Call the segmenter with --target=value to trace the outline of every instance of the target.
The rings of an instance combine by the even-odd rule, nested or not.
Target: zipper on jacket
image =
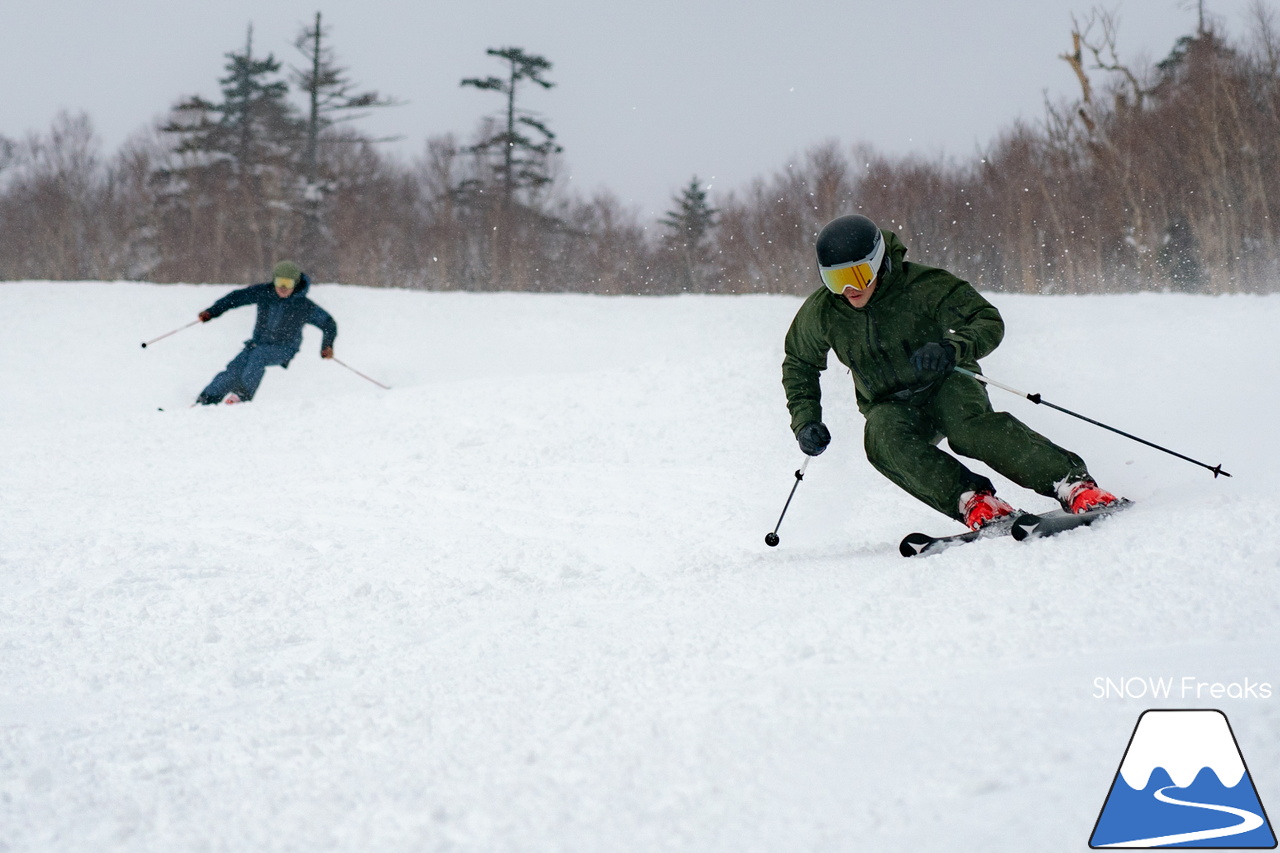
[[[879,362],[879,368],[878,372],[881,378],[883,387],[877,397],[890,393],[892,389],[896,384],[896,373],[892,371],[888,354],[878,336],[878,328],[873,315],[869,310],[866,315],[868,328],[868,339],[872,349],[877,355]]]

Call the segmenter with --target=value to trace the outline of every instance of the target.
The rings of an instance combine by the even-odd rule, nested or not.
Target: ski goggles
[[[282,289],[291,290],[295,287],[296,283],[293,278],[283,277],[276,277],[274,280],[274,287]]]
[[[883,238],[879,238],[870,256],[859,260],[831,266],[819,266],[820,273],[826,287],[834,293],[841,296],[848,287],[861,292],[874,281],[878,273],[884,254],[885,248]]]

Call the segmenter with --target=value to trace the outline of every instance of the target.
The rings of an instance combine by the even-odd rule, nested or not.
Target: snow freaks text
[[[1171,677],[1134,677],[1116,678],[1098,677],[1093,680],[1092,698],[1103,699],[1272,699],[1273,689],[1271,683],[1255,681],[1247,677],[1239,681],[1223,682],[1202,680],[1193,676]]]

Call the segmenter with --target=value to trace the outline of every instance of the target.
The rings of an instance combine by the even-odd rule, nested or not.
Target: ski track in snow
[[[993,402],[1083,455],[1103,485],[1139,502],[1121,516],[1044,542],[993,540],[908,562],[895,549],[903,533],[960,530],[887,483],[865,463],[850,379],[836,361],[823,377],[832,448],[811,464],[780,529],[781,546],[764,547],[802,459],[790,434],[780,379],[782,337],[801,300],[782,296],[645,298],[412,292],[318,285],[312,296],[339,320],[338,357],[394,388],[386,393],[320,358],[314,328],[288,371],[270,367],[256,401],[243,407],[187,408],[252,330],[252,310],[239,310],[143,349],[138,344],[188,321],[229,286],[33,283],[0,284],[0,851],[845,850],[1083,850],[1137,715],[1154,700],[1094,700],[1094,677],[1189,675],[1205,681],[1280,681],[1275,665],[1280,628],[1280,475],[1274,438],[1280,297],[993,296],[1010,330],[983,368],[992,377],[1232,472],[1217,481],[1201,469],[993,389]],[[1222,707],[1242,742],[1264,802],[1280,790],[1280,700],[1191,699],[1165,707]],[[1052,505],[997,479],[1002,495],[1034,512]]]

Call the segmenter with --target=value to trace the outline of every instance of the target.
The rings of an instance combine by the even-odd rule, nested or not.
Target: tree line
[[[458,85],[494,95],[492,112],[465,141],[450,133],[428,139],[421,155],[405,163],[357,127],[368,110],[395,107],[395,99],[358,87],[339,63],[320,14],[294,40],[301,64],[286,74],[276,57],[256,51],[251,28],[242,48],[228,53],[218,97],[189,96],[175,104],[165,121],[104,157],[87,115],[61,114],[47,132],[16,141],[0,136],[0,279],[113,280],[245,282],[258,279],[280,257],[297,257],[318,281],[412,288],[620,293],[745,292],[808,293],[814,286],[812,242],[821,225],[838,214],[861,211],[901,235],[915,260],[948,267],[985,289],[1021,292],[1100,292],[1147,289],[1213,293],[1275,290],[1280,269],[1280,35],[1270,8],[1257,0],[1246,37],[1233,42],[1205,18],[1157,64],[1134,68],[1119,61],[1117,22],[1103,10],[1075,20],[1063,59],[1077,75],[1079,95],[1047,105],[1041,121],[1016,123],[968,161],[883,156],[865,145],[818,144],[772,173],[716,197],[693,175],[657,223],[647,223],[610,193],[574,196],[560,179],[565,156],[548,119],[524,108],[528,87],[555,88],[552,62],[516,46],[491,49],[483,60],[494,73],[461,79]]]

